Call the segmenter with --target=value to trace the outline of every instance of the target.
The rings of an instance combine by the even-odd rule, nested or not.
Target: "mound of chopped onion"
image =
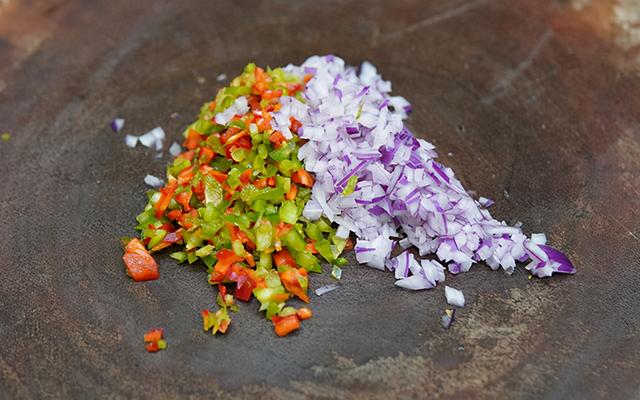
[[[299,76],[313,75],[304,92],[304,103],[292,97],[281,98],[282,108],[274,114],[273,127],[289,138],[290,116],[303,123],[297,134],[308,141],[299,151],[298,156],[316,177],[311,199],[305,207],[304,216],[312,220],[325,216],[339,225],[339,232],[345,236],[352,232],[358,237],[355,249],[357,260],[372,267],[394,271],[398,286],[414,290],[431,288],[444,279],[444,266],[453,274],[468,271],[473,264],[484,261],[494,270],[501,268],[508,273],[513,272],[517,262],[529,261],[525,268],[537,277],[546,277],[556,273],[575,273],[575,269],[565,255],[546,245],[546,238],[538,233],[529,239],[520,229],[493,218],[487,209],[494,202],[484,198],[478,201],[471,197],[451,170],[438,162],[434,146],[426,141],[415,137],[403,123],[412,108],[404,98],[390,95],[391,84],[381,78],[372,64],[365,62],[358,71],[336,56],[313,56],[300,66],[287,65],[286,71]],[[425,260],[418,263],[408,251],[393,259],[390,254],[395,245],[416,247],[421,255],[435,254],[440,261]],[[239,110],[246,104],[233,104]]]

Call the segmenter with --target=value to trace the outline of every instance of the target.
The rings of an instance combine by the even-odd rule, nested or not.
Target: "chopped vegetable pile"
[[[355,259],[374,268],[394,271],[397,286],[412,290],[433,288],[445,279],[445,266],[453,274],[468,271],[473,264],[484,261],[492,268],[512,273],[518,262],[530,261],[526,267],[534,276],[545,277],[555,273],[575,273],[575,269],[565,255],[546,245],[544,234],[524,235],[520,229],[494,219],[487,209],[493,202],[487,198],[473,199],[450,169],[437,162],[434,146],[413,136],[402,121],[412,109],[403,97],[389,95],[391,84],[383,80],[372,65],[365,62],[358,72],[335,56],[312,57],[300,66],[264,70],[252,64],[201,108],[199,118],[185,130],[183,148],[174,143],[169,152],[177,158],[168,166],[166,181],[147,175],[145,182],[160,189],[149,191],[147,206],[137,218],[141,239],[129,240],[123,257],[129,273],[135,281],[158,278],[158,267],[150,254],[172,246],[182,247],[170,255],[179,262],[191,264],[199,260],[207,267],[209,283],[218,287],[217,311],[202,310],[204,331],[226,333],[231,323],[230,313],[239,310],[235,300],[248,301],[255,296],[278,336],[286,336],[312,315],[311,309],[286,306],[292,296],[308,304],[309,273],[322,271],[321,260],[332,265],[331,277],[339,281],[346,261],[340,254],[351,247],[350,234],[356,235]],[[130,141],[161,146],[165,136],[159,128]],[[447,288],[448,302],[464,307],[464,295],[455,289]],[[415,245],[421,257],[432,253],[438,258],[417,260],[407,248]],[[315,289],[318,296],[337,288],[334,284]],[[447,328],[453,319],[453,311],[445,316]],[[118,121],[113,130],[121,129],[124,121]]]
[[[254,295],[261,304],[260,310],[274,323],[276,333],[281,336],[299,328],[301,320],[311,317],[310,309],[287,307],[285,301],[294,296],[308,304],[308,273],[323,271],[317,255],[334,265],[334,274],[339,278],[339,267],[347,262],[339,256],[347,243],[347,238],[338,236],[328,220],[316,217],[313,222],[301,215],[310,195],[314,179],[297,157],[301,142],[296,133],[300,125],[294,117],[287,118],[287,130],[274,130],[271,125],[273,113],[281,107],[281,96],[299,97],[309,76],[300,78],[285,73],[282,69],[264,70],[251,64],[229,86],[219,91],[215,99],[202,107],[199,119],[187,128],[183,145],[187,149],[177,156],[167,170],[167,183],[157,191],[149,191],[149,203],[137,219],[142,241],[152,253],[177,244],[184,248],[171,254],[176,261],[191,263],[201,260],[207,268],[209,283],[218,287],[218,311],[202,311],[204,331],[226,333],[231,321],[228,310],[236,311],[235,299],[249,301]],[[151,256],[138,254],[138,239],[133,239],[126,248],[125,262],[134,280],[145,280],[157,275],[157,267],[148,260]],[[149,184],[158,185],[159,181],[146,177]],[[233,295],[227,292],[228,288],[235,289]]]

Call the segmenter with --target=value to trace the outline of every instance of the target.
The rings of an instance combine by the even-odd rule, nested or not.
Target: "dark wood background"
[[[640,239],[640,4],[632,0],[490,0],[298,1],[0,0],[0,131],[12,133],[11,142],[0,142],[0,398],[329,398],[470,398],[621,399],[640,398]],[[443,288],[414,294],[394,288],[392,275],[352,264],[345,270],[342,288],[312,301],[316,316],[288,339],[277,339],[253,302],[242,307],[226,337],[212,337],[201,332],[199,310],[213,305],[214,292],[200,268],[178,266],[167,257],[160,257],[161,280],[135,284],[124,274],[118,237],[133,234],[134,217],[145,204],[145,173],[161,175],[169,157],[158,160],[145,148],[129,149],[107,126],[113,117],[126,117],[125,133],[140,134],[160,124],[173,141],[220,85],[214,78],[219,74],[235,75],[249,61],[272,66],[302,62],[308,55],[334,53],[354,64],[370,60],[415,107],[409,123],[413,131],[436,144],[443,162],[454,169],[467,188],[498,201],[493,214],[511,223],[523,221],[526,233],[546,231],[551,243],[566,252],[579,270],[576,276],[529,281],[523,269],[509,277],[480,264],[467,274],[447,278],[447,283],[464,290],[468,305],[448,332],[439,327],[439,318],[445,306]],[[142,333],[155,326],[165,327],[170,348],[153,356],[143,350]],[[326,273],[311,280],[315,288],[331,280]]]

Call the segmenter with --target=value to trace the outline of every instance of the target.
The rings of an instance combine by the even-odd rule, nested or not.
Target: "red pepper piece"
[[[134,281],[140,281],[153,280],[159,278],[158,265],[138,238],[134,238],[127,244],[123,258],[125,264],[127,268],[128,274],[132,277]]]

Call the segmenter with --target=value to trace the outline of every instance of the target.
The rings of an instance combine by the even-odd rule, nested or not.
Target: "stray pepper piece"
[[[134,281],[141,281],[154,280],[159,277],[158,266],[153,258],[139,239],[135,238],[129,241],[125,249],[123,260],[127,268],[128,275],[132,277]]]
[[[144,334],[145,347],[147,351],[153,353],[166,348],[167,346],[166,340],[163,339],[164,330],[161,328],[158,329],[153,329]]]
[[[296,330],[300,328],[300,321],[297,315],[293,314],[285,317],[273,317],[274,327],[275,332],[279,337],[283,337]]]

